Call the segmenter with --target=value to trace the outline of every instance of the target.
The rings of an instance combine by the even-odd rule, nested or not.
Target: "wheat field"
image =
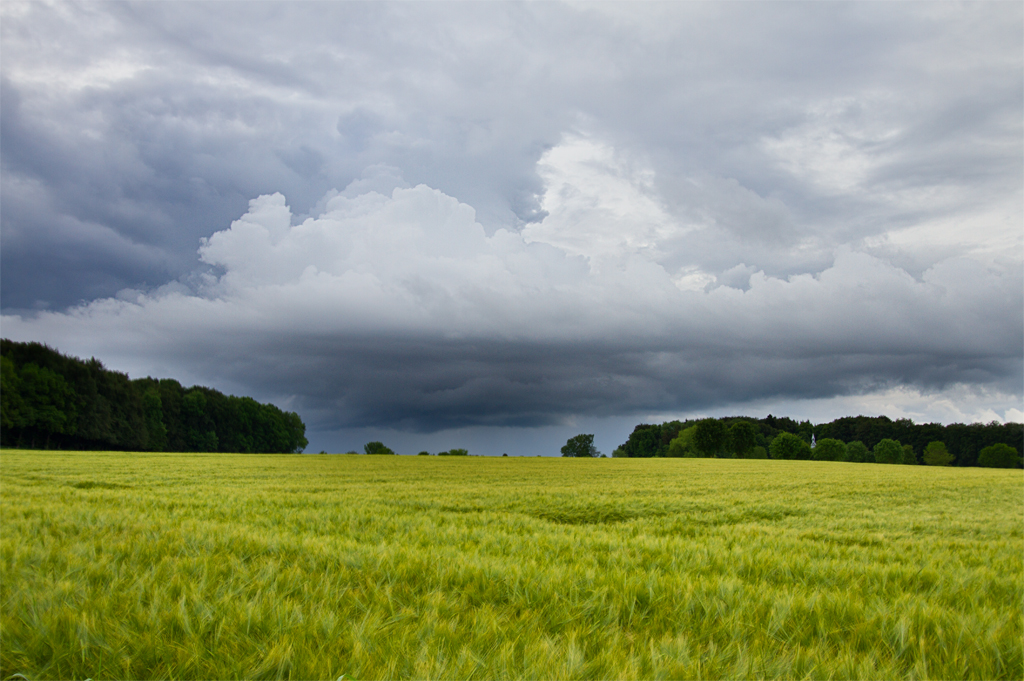
[[[1019,679],[1024,677],[1022,611],[1024,604],[1024,479],[1021,471],[770,460],[485,458],[48,452],[0,451],[0,677],[50,678],[547,679],[762,678]]]

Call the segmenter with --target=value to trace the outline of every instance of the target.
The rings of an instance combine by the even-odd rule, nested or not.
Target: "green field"
[[[31,452],[0,451],[0,677],[53,678],[535,678],[854,678],[1023,678],[1024,484],[1021,471],[770,460],[476,458]]]

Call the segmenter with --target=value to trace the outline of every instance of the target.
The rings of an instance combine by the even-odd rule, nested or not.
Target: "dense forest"
[[[769,416],[763,419],[740,417],[666,422],[659,425],[643,424],[637,425],[625,443],[612,452],[614,457],[668,457],[787,458],[918,464],[926,463],[959,466],[996,465],[1002,467],[1021,467],[1020,453],[1024,444],[1024,423],[959,424],[915,424],[909,419],[892,420],[886,417],[844,417],[825,424],[813,425],[808,421],[798,422],[790,418]]]
[[[305,426],[297,414],[247,397],[227,396],[216,390],[198,386],[185,389],[176,380],[146,378],[130,380],[126,374],[105,369],[96,358],[86,361],[64,355],[40,343],[22,343],[1,339],[0,350],[0,446],[48,449],[269,453],[301,452],[307,444]]]

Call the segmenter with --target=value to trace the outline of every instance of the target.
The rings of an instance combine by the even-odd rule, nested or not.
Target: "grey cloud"
[[[1021,374],[1024,280],[1019,263],[985,264],[966,258],[950,258],[928,269],[920,279],[867,254],[840,248],[831,264],[813,275],[780,278],[738,267],[731,271],[745,290],[725,285],[703,291],[680,291],[668,272],[638,250],[621,262],[571,256],[557,248],[503,230],[487,236],[469,207],[423,185],[385,195],[351,189],[325,197],[321,214],[296,223],[280,194],[252,200],[248,212],[202,245],[202,260],[225,271],[195,293],[178,291],[120,301],[99,301],[68,314],[43,314],[33,319],[4,317],[5,332],[16,338],[44,338],[64,348],[101,347],[111,360],[131,363],[136,374],[157,365],[187,367],[188,373],[285,401],[303,412],[317,431],[379,426],[426,432],[471,427],[538,427],[565,424],[577,416],[602,417],[699,409],[769,398],[806,399],[861,394],[903,385],[937,393],[967,383],[1015,394]],[[393,178],[385,167],[367,176]]]
[[[336,127],[338,132],[343,138],[348,147],[357,153],[365,150],[371,138],[382,130],[382,122],[379,116],[363,108],[358,108],[340,117]]]
[[[281,391],[286,381],[302,380],[308,391],[302,404],[317,429],[375,426],[427,432],[471,426],[541,426],[562,424],[579,414],[601,417],[669,411],[683,412],[778,396],[796,400],[867,392],[895,385],[911,385],[927,390],[940,390],[956,383],[1001,383],[1004,390],[1017,388],[1004,378],[1021,374],[1020,358],[950,357],[940,365],[932,355],[838,355],[784,358],[736,352],[717,354],[706,349],[677,352],[615,347],[604,344],[512,347],[496,342],[462,343],[382,339],[358,344],[339,344],[324,354],[305,353],[308,370],[293,370],[273,383],[259,386],[266,395]],[[290,348],[280,354],[282,360],[292,352]]]
[[[296,149],[285,149],[277,152],[278,157],[294,172],[301,177],[308,180],[313,176],[321,173],[323,169],[325,160],[323,154],[305,145],[303,145]]]
[[[68,130],[58,145],[73,157],[47,155],[44,138],[20,155],[42,165],[46,184],[58,188],[75,215],[116,202],[122,192],[165,220],[157,225],[89,215],[136,240],[160,242],[176,263],[190,256],[198,237],[209,235],[253,195],[283,190],[299,208],[312,205],[326,190],[345,185],[368,165],[381,162],[400,167],[411,183],[425,182],[475,206],[487,229],[538,220],[535,161],[581,115],[614,145],[650,154],[660,175],[721,177],[769,201],[780,201],[805,230],[866,229],[851,217],[871,208],[870,202],[820,197],[773,168],[754,147],[761,136],[779,134],[805,120],[807,105],[880,89],[920,95],[934,118],[964,99],[963,88],[981,78],[968,100],[981,115],[946,115],[961,135],[990,136],[986,121],[1002,112],[1019,121],[1019,96],[999,99],[988,82],[1008,69],[983,58],[944,84],[920,77],[940,48],[969,46],[985,55],[1008,42],[995,8],[970,11],[982,37],[957,34],[951,26],[915,9],[840,5],[796,11],[782,5],[757,8],[679,6],[649,19],[559,6],[495,5],[453,13],[439,6],[363,5],[258,5],[240,17],[231,5],[160,5],[69,6],[64,13],[37,7],[18,27],[62,36],[61,60],[70,65],[76,56],[109,57],[121,46],[144,69],[129,79],[63,97],[61,105],[43,105],[40,114],[71,121],[102,117],[99,145],[89,145]],[[916,122],[903,151],[875,176],[907,179],[924,172],[963,179],[1018,160],[993,143],[982,158],[942,150],[935,137],[949,138],[939,122],[926,134]],[[54,59],[54,52],[30,51],[21,40],[7,38],[7,62]],[[19,130],[4,137],[4,160],[17,168]],[[101,26],[102,45],[91,42],[79,24]],[[920,110],[892,111],[898,124]],[[9,282],[4,294],[14,296],[21,282]],[[908,168],[924,147],[935,151]],[[92,178],[109,178],[106,187],[92,187]],[[761,234],[741,220],[734,228]],[[120,161],[102,149],[120,147]]]
[[[421,430],[471,425],[564,423],[579,414],[649,413],[770,398],[852,395],[900,384],[938,391],[963,382],[1020,394],[1020,236],[1024,102],[1022,11],[1018,4],[567,4],[253,3],[26,3],[6,12],[0,31],[0,304],[6,314],[29,309],[66,310],[68,315],[5,321],[5,330],[45,335],[65,350],[113,357],[140,371],[163,368],[304,404],[324,428],[400,423]],[[420,260],[401,242],[358,242],[365,254],[332,271],[329,229],[317,243],[286,240],[287,254],[223,235],[255,197],[282,192],[293,206],[291,222],[320,219],[333,200],[382,195],[422,183],[473,208],[477,226],[452,235],[433,222],[420,226],[446,246]],[[634,212],[604,219],[601,190],[567,180],[562,188],[579,199],[552,202],[538,162],[574,134],[612,152],[614,182],[630,182],[657,224],[643,225]],[[102,324],[121,321],[107,300],[123,288],[143,292],[137,311],[188,352],[153,349],[149,360],[102,337]],[[262,260],[279,280],[255,279],[224,250],[208,250],[218,240]],[[239,356],[205,338],[234,332],[262,339]],[[360,308],[353,288],[377,277],[376,299]],[[599,233],[606,244],[645,244],[597,254]],[[221,305],[222,320],[204,318],[207,303]],[[464,255],[469,243],[493,260]],[[400,228],[380,222],[381,239]],[[535,242],[508,246],[521,233]],[[854,263],[845,252],[874,255]]]

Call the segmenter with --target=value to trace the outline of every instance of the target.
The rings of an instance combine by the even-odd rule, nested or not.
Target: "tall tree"
[[[72,415],[72,399],[73,393],[62,376],[44,367],[40,367],[33,363],[29,363],[22,366],[19,375],[19,390],[23,405],[23,421],[24,425],[42,433],[46,439],[44,446],[48,449],[50,438],[54,434],[64,433]]]
[[[757,431],[753,424],[746,420],[738,420],[733,423],[729,429],[729,434],[735,454],[738,458],[748,458],[756,445],[757,447]]]
[[[818,440],[815,447],[812,451],[812,456],[815,460],[826,461],[845,461],[847,458],[847,448],[846,444],[839,440],[832,438],[824,438]]]
[[[186,393],[182,401],[182,408],[186,430],[186,439],[191,451],[206,452],[214,452],[218,450],[218,440],[212,419],[207,410],[207,398],[205,393],[202,389],[193,388]]]
[[[847,444],[847,460],[851,462],[860,463],[872,463],[875,461],[873,453],[862,441],[856,440]]]
[[[167,445],[167,429],[163,422],[162,405],[159,391],[153,387],[146,391],[143,397],[143,403],[147,432],[147,449],[154,451],[163,451]]]
[[[21,429],[26,425],[25,405],[20,393],[20,381],[17,369],[12,360],[6,356],[0,356],[0,425],[4,430]]]
[[[564,457],[598,457],[598,452],[593,443],[595,435],[591,434],[579,434],[568,439],[566,444],[561,449],[561,455]]]
[[[772,459],[811,459],[811,450],[808,442],[799,436],[788,432],[783,432],[776,436],[770,444],[769,453]]]
[[[998,443],[984,448],[980,452],[977,460],[978,466],[984,467],[1003,468],[1017,468],[1021,467],[1021,458],[1015,448],[1002,443]]]
[[[891,464],[901,463],[904,455],[902,445],[897,441],[886,438],[878,442],[873,449],[873,451],[876,463]]]
[[[625,443],[618,448],[628,457],[651,457],[656,456],[660,453],[661,443],[661,425],[639,424],[634,429]]]
[[[718,419],[706,418],[697,423],[692,442],[703,455],[709,457],[720,456],[725,452],[728,441],[728,432],[724,423]]]
[[[925,448],[923,454],[924,463],[928,465],[943,466],[949,466],[953,461],[953,457],[948,451],[944,443],[939,441],[931,441]]]
[[[699,455],[693,443],[696,426],[692,426],[682,430],[670,443],[668,451],[668,456],[673,457],[694,457]]]

